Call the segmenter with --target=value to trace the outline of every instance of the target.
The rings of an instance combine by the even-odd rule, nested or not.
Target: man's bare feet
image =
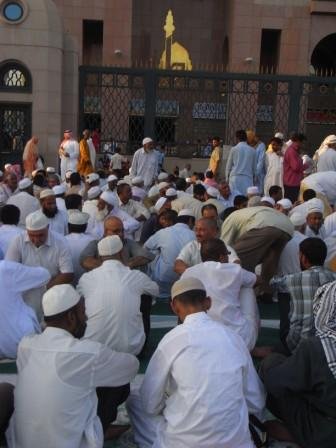
[[[106,439],[104,440],[115,440],[117,439],[125,432],[130,428],[130,425],[110,425],[105,432],[104,438]]]
[[[255,357],[256,358],[264,358],[271,354],[273,351],[273,347],[271,346],[258,346],[260,347],[255,347],[251,352],[251,356]]]

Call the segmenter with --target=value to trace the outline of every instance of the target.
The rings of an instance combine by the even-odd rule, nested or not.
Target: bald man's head
[[[201,243],[201,248],[200,252],[201,254],[201,258],[203,262],[209,261],[213,261],[217,262],[226,263],[228,262],[228,258],[229,252],[224,242],[217,238],[213,238],[208,240]]]
[[[105,219],[104,224],[104,237],[109,236],[117,235],[118,236],[123,240],[124,240],[124,229],[122,221],[119,218],[115,217],[109,217]]]

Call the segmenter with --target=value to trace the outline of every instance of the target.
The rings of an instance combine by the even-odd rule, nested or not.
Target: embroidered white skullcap
[[[68,179],[70,179],[71,175],[74,171],[72,170],[67,170],[65,174],[65,178]]]
[[[179,211],[178,216],[188,216],[196,218],[195,217],[195,213],[190,209],[183,209]]]
[[[247,190],[247,194],[254,195],[252,194],[257,195],[259,194],[259,190],[258,187],[254,186],[250,186],[252,187],[248,187]]]
[[[53,190],[51,189],[45,189],[41,191],[39,198],[42,199],[43,199],[50,196],[55,196],[55,194]]]
[[[54,286],[47,291],[43,296],[42,301],[43,314],[47,317],[54,316],[70,309],[79,303],[81,297],[74,287],[69,284],[63,284]]]
[[[48,218],[45,216],[41,210],[38,210],[32,213],[30,213],[26,218],[26,222],[25,220],[27,230],[36,231],[41,230],[46,228],[49,224]]]
[[[275,202],[274,199],[269,196],[265,196],[261,198],[260,202],[266,202],[270,203],[273,207],[275,206]]]
[[[18,186],[20,190],[23,190],[31,186],[32,185],[32,181],[28,178],[26,178],[28,177],[24,178],[19,182]]]
[[[117,181],[118,179],[118,177],[112,174],[113,175],[109,175],[107,179],[107,182]]]
[[[98,244],[98,252],[100,256],[110,256],[118,253],[122,250],[123,246],[122,240],[121,240],[119,236],[115,235],[111,236],[108,236],[100,240]]]
[[[311,213],[322,213],[323,215],[324,210],[324,206],[323,201],[317,198],[313,198],[308,201],[307,202],[307,215]]]
[[[162,173],[159,173],[158,178],[159,181],[163,181],[167,179],[168,179],[169,176],[168,173],[164,172],[160,172]]]
[[[90,184],[98,180],[99,180],[99,175],[96,173],[90,173],[90,174],[86,176],[86,182]]]
[[[100,195],[100,199],[104,200],[105,202],[114,207],[115,207],[118,205],[114,194],[112,193],[114,192],[105,191]]]
[[[171,297],[174,298],[179,295],[183,294],[183,293],[195,290],[201,290],[205,292],[206,292],[206,290],[202,282],[198,279],[193,277],[188,277],[190,278],[184,278],[177,281],[173,284],[171,291]]]
[[[90,215],[89,214],[75,209],[76,210],[68,211],[68,223],[74,225],[82,225],[87,224],[90,217]]]
[[[91,200],[96,198],[101,194],[101,190],[100,187],[96,186],[94,186],[89,189],[87,193],[88,199]]]
[[[138,185],[142,183],[143,183],[143,178],[141,176],[137,176],[133,178],[132,181],[132,185]]]
[[[206,193],[207,191],[207,194],[213,198],[218,198],[219,194],[219,190],[215,188],[210,186],[209,188],[208,186]]]
[[[122,179],[117,182],[117,186],[122,185],[127,185],[131,186],[131,181],[124,178]]]
[[[293,206],[292,202],[288,199],[286,198],[284,198],[282,199],[278,201],[277,200],[277,204],[281,206],[286,210],[290,210]]]
[[[7,170],[12,167],[12,164],[8,163],[4,165],[5,170]]]
[[[56,171],[54,167],[47,167],[46,170],[47,173],[52,174],[56,173]]]
[[[166,182],[160,182],[158,185],[159,190],[169,187],[170,184]]]
[[[295,212],[290,216],[290,220],[295,227],[297,226],[301,226],[305,224],[306,220],[306,218],[304,214],[297,212]]]
[[[278,133],[275,133],[274,137],[278,138],[282,140],[284,140],[284,134],[280,132],[276,132]]]
[[[155,186],[152,186],[148,192],[148,197],[153,197],[159,195],[159,189],[157,185],[153,185]]]
[[[164,197],[160,197],[162,198],[159,198],[157,202],[155,203],[154,208],[157,213],[159,212],[162,207],[163,207],[167,200],[168,199]]]
[[[172,197],[177,196],[177,192],[176,189],[172,188],[168,188],[170,189],[167,189],[166,194],[165,192],[166,197]]]
[[[145,145],[153,142],[153,140],[151,138],[147,137],[143,139],[142,144],[143,145]]]
[[[52,189],[55,194],[56,195],[60,195],[65,193],[66,192],[66,188],[62,183],[61,185],[57,185],[52,188]]]

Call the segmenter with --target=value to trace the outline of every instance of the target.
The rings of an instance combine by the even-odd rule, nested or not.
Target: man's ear
[[[206,297],[203,302],[203,309],[204,311],[208,311],[211,307],[212,303],[212,299],[210,297]]]
[[[171,308],[174,313],[174,314],[178,316],[179,314],[179,306],[178,302],[173,299],[170,302],[170,304]]]

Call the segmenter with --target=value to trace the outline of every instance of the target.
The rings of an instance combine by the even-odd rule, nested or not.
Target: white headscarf
[[[323,140],[320,146],[315,152],[313,159],[316,163],[318,159],[328,148],[328,145],[331,144],[335,144],[336,142],[336,135],[329,135]]]

